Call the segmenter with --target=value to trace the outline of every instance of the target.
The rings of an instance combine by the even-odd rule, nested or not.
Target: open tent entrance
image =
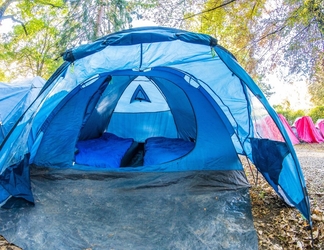
[[[208,169],[215,170],[215,164],[219,166],[216,170],[228,169],[237,170],[243,170],[231,139],[233,131],[228,121],[224,120],[224,115],[217,103],[209,101],[206,92],[195,79],[184,73],[173,69],[160,67],[144,72],[129,70],[105,73],[89,79],[65,96],[57,107],[50,114],[40,131],[41,139],[33,157],[35,164],[41,166],[53,166],[70,167],[83,169],[102,168],[136,167],[141,166],[151,170],[181,171],[185,167],[194,170]],[[57,137],[58,133],[65,135]],[[64,142],[58,138],[63,138]]]
[[[106,130],[119,136],[124,137],[132,137],[136,141],[144,143],[147,138],[160,136],[172,138],[180,138],[187,140],[189,136],[196,138],[196,124],[191,105],[184,91],[173,83],[163,78],[154,78],[143,76],[137,76],[132,82],[124,84],[126,85],[118,100]],[[168,88],[172,88],[174,92],[178,94],[178,98],[184,104],[180,105],[179,100],[174,100],[175,98],[169,89],[167,93],[164,85],[168,85]],[[186,117],[191,120],[189,124],[183,124],[182,118]],[[114,82],[119,80],[119,76],[114,76],[113,79]],[[179,112],[185,112],[180,115]]]
[[[233,130],[228,123],[218,105],[210,100],[205,91],[194,79],[183,73],[172,69],[160,68],[145,72],[125,71],[105,73],[88,79],[60,99],[59,104],[48,113],[46,120],[38,132],[31,156],[35,165],[54,167],[48,168],[31,167],[31,182],[38,205],[34,208],[22,210],[14,215],[16,229],[4,228],[5,236],[24,248],[38,248],[40,242],[47,242],[47,248],[60,247],[63,241],[64,246],[84,248],[94,245],[102,249],[115,248],[120,249],[137,248],[150,249],[158,246],[164,249],[172,249],[181,246],[188,248],[223,248],[228,245],[227,249],[257,249],[257,238],[253,225],[249,195],[249,185],[232,142]],[[8,210],[0,212],[3,220],[12,220],[12,216]],[[109,171],[92,171],[97,169]]]

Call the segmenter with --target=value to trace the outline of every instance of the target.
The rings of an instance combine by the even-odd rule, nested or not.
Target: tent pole
[[[312,227],[311,223],[309,223],[311,238],[311,245],[313,250],[314,248],[314,244],[313,229],[313,225]]]
[[[258,170],[257,172],[257,176],[255,178],[255,176],[252,169],[250,162],[246,154],[245,156],[246,158],[251,172],[252,174],[253,179],[255,183],[256,186],[257,184],[258,174]]]

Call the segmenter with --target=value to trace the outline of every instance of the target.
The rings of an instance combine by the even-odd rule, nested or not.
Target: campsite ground
[[[303,143],[295,146],[296,151],[303,171],[310,198],[312,218],[313,222],[313,234],[314,244],[312,248],[311,234],[308,229],[308,225],[306,221],[299,212],[295,209],[287,207],[278,197],[269,185],[265,182],[261,176],[258,176],[257,186],[255,183],[255,170],[253,171],[254,177],[249,167],[246,167],[246,173],[252,185],[250,193],[252,202],[252,210],[255,228],[257,232],[259,240],[259,249],[272,249],[277,250],[282,249],[324,249],[324,157],[324,144],[307,144]]]
[[[259,249],[283,250],[297,249],[324,249],[324,156],[324,143],[320,144],[300,144],[295,146],[296,151],[303,170],[310,198],[313,223],[313,229],[314,247],[312,248],[311,239],[311,235],[306,221],[297,210],[286,206],[263,179],[259,174],[257,184],[255,186],[256,173],[252,165],[252,172],[250,167],[246,166],[246,173],[252,186],[250,191],[252,204],[252,211],[254,219],[254,223],[259,239]],[[0,250],[17,250],[22,249],[12,244],[6,242],[4,238],[0,236]]]

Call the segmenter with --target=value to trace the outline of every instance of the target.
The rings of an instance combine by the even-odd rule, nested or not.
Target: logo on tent
[[[151,102],[148,96],[144,90],[141,85],[138,85],[138,86],[134,92],[134,94],[132,96],[130,103],[132,103],[136,101],[140,101],[140,102],[144,101],[147,102]]]

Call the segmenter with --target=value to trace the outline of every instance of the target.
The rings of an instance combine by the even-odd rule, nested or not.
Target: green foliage
[[[158,25],[168,27],[180,28],[181,29],[190,30],[183,18],[187,13],[191,13],[200,9],[201,5],[206,1],[204,0],[182,0],[176,1],[154,0],[134,0],[137,4],[136,8],[133,9],[135,20],[139,19],[143,21],[148,20],[153,22]]]
[[[8,78],[7,80],[5,73],[1,68],[0,66],[0,82],[8,82]]]
[[[259,43],[265,48],[271,48],[271,54],[270,58],[272,67],[283,66],[289,68],[288,76],[296,73],[304,75],[308,80],[311,85],[309,90],[312,97],[312,101],[317,105],[324,105],[324,93],[323,89],[324,85],[324,66],[323,62],[324,58],[323,50],[324,20],[324,1],[320,0],[284,0],[281,4],[270,13],[264,28],[263,35],[267,39],[264,39],[264,43]]]
[[[219,44],[230,50],[235,56],[240,64],[254,77],[260,77],[256,71],[257,60],[254,56],[254,47],[248,46],[251,41],[255,38],[254,29],[253,31],[257,18],[261,15],[261,11],[266,1],[265,0],[257,1],[245,1],[241,0],[233,1],[226,5],[220,0],[214,1],[207,1],[204,6],[203,14],[188,19],[188,22],[193,30],[199,32],[209,34],[217,38],[219,42]]]
[[[314,104],[318,106],[324,106],[324,63],[323,65],[324,59],[324,52],[321,59],[322,60],[318,60],[316,66],[315,71],[313,76],[313,80],[310,83],[309,87],[309,91],[312,97],[311,99]]]
[[[324,106],[319,106],[317,107],[316,107],[310,110],[308,114],[312,119],[315,124],[318,119],[324,119]]]
[[[251,74],[254,79],[262,78],[267,74],[273,73],[278,70],[282,73],[286,81],[291,81],[296,74],[301,75],[309,80],[312,85],[310,91],[314,103],[318,105],[324,105],[324,55],[323,51],[324,19],[324,0],[266,0],[258,1],[230,0],[226,1],[218,0],[208,0],[204,6],[203,11],[198,15],[187,14],[185,17],[188,21],[190,27],[194,30],[212,35],[219,39],[219,43],[230,50],[237,58],[240,64]],[[279,69],[282,67],[290,69],[285,73]]]
[[[266,98],[270,98],[275,92],[273,91],[273,87],[271,85],[264,82],[261,76],[258,76],[257,80],[256,78],[255,80],[257,84],[266,97]]]
[[[141,0],[114,0],[110,1],[94,0],[18,0],[0,1],[0,21],[2,14],[12,15],[22,23],[17,23],[14,32],[4,35],[0,42],[0,59],[1,67],[0,78],[5,79],[13,78],[19,74],[23,76],[38,74],[46,78],[62,62],[53,60],[68,48],[91,41],[115,31],[131,27],[133,17],[149,19],[160,25],[183,28],[212,35],[219,40],[219,44],[229,49],[236,57],[238,61],[256,81],[267,96],[272,94],[270,85],[262,81],[263,77],[278,67],[286,66],[290,68],[292,72],[302,73],[308,76],[312,100],[316,105],[324,106],[324,60],[323,45],[324,23],[324,0],[254,0],[250,1],[242,0],[189,0],[183,1]],[[5,2],[12,3],[5,6]],[[201,10],[200,14],[194,14]]]
[[[105,35],[131,27],[132,18],[131,13],[135,7],[141,4],[136,1],[126,0],[98,1],[88,0],[77,0],[73,1],[66,1],[66,14],[63,19],[62,27],[60,36],[61,36],[59,47],[68,48],[93,41]]]
[[[139,5],[138,1],[118,0],[109,1],[77,0],[72,1],[66,0],[36,0],[32,1],[26,0],[19,0],[5,7],[5,14],[13,16],[19,21],[12,32],[2,35],[0,43],[0,62],[3,66],[3,70],[0,75],[1,79],[14,79],[18,76],[23,77],[39,75],[46,79],[51,75],[54,71],[62,62],[62,60],[56,60],[66,49],[85,42],[89,42],[109,33],[130,27],[132,9]],[[0,1],[0,9],[4,6],[2,1]]]
[[[318,82],[314,83],[309,87],[309,91],[312,97],[311,100],[314,104],[319,105],[324,105],[324,81],[322,82]]]
[[[298,110],[296,111],[291,109],[289,103],[287,107],[287,104],[285,107],[282,105],[274,105],[274,108],[277,113],[281,114],[286,118],[290,125],[292,125],[297,118],[300,117],[307,115],[306,111],[302,110]]]
[[[60,15],[60,8],[55,6],[63,3],[62,1],[43,1],[47,4],[40,4],[41,1],[19,1],[15,7],[7,11],[22,22],[25,26],[19,25],[14,26],[13,31],[2,36],[2,40],[0,46],[1,53],[0,62],[3,66],[5,70],[5,74],[1,76],[6,79],[12,80],[19,77],[29,77],[38,75],[46,79],[51,75],[61,62],[60,60],[54,60],[60,56],[56,46],[58,42],[59,34],[59,21],[57,17]],[[54,7],[56,11],[52,11]]]
[[[285,104],[287,105],[274,105],[274,110],[275,108],[276,112],[281,114],[285,116],[288,122],[292,125],[296,119],[296,118],[304,116],[310,116],[315,124],[318,119],[324,119],[324,106],[318,106],[314,108],[313,108],[307,112],[303,110],[298,110],[296,111],[291,109],[289,105]]]

